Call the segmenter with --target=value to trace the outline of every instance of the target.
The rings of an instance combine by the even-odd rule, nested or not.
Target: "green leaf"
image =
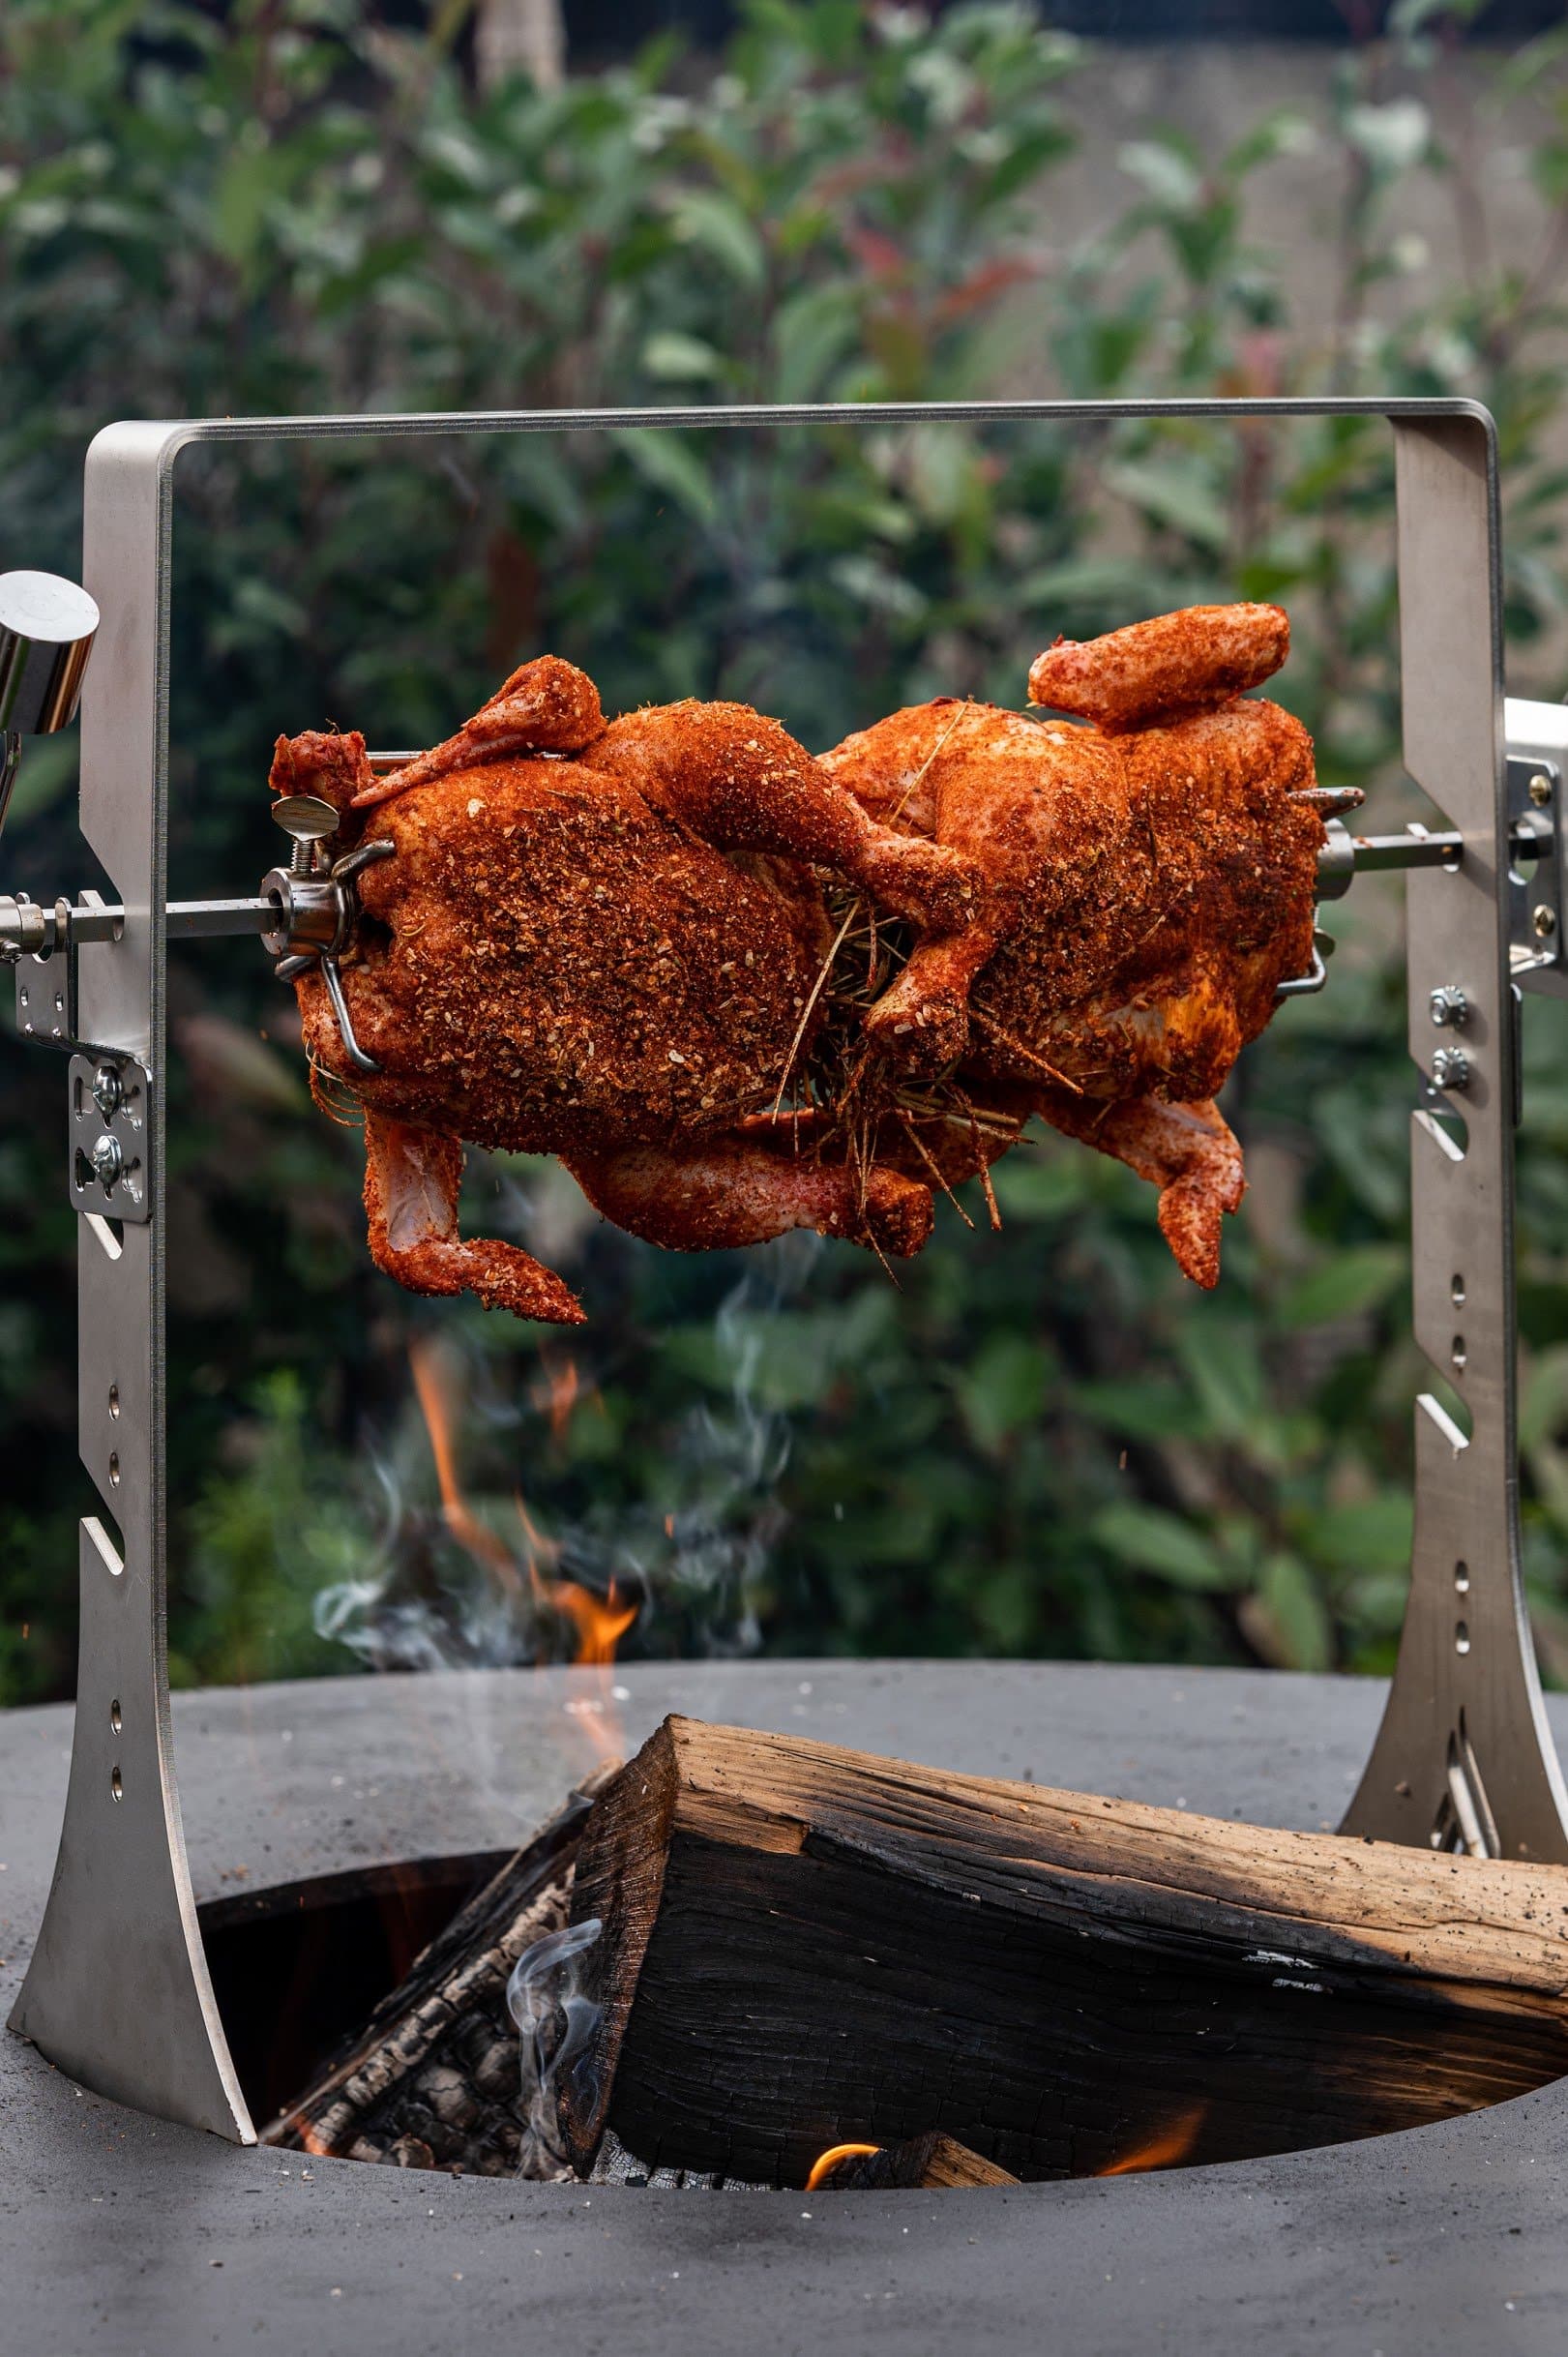
[[[1117,164],[1128,176],[1137,179],[1158,205],[1173,211],[1186,211],[1196,207],[1201,196],[1202,175],[1191,157],[1176,145],[1164,140],[1147,139],[1124,143],[1117,153]]]
[[[1530,1450],[1568,1424],[1568,1342],[1531,1355],[1523,1367],[1520,1417],[1520,1447]]]
[[[1115,1437],[1133,1439],[1196,1438],[1208,1429],[1207,1413],[1189,1387],[1171,1383],[1134,1380],[1114,1383],[1078,1382],[1072,1387],[1069,1406]]]
[[[701,380],[721,375],[725,365],[721,354],[709,343],[699,339],[673,331],[661,331],[649,336],[643,347],[643,365],[651,374],[670,380]]]
[[[1392,178],[1427,157],[1432,137],[1432,119],[1428,107],[1418,99],[1406,96],[1380,104],[1356,104],[1348,108],[1344,120],[1345,136],[1377,173]]]
[[[628,428],[618,430],[615,437],[644,480],[676,501],[688,514],[704,524],[712,522],[718,509],[712,479],[689,434],[681,429]]]
[[[984,1342],[968,1368],[956,1377],[955,1388],[967,1425],[979,1447],[994,1452],[1019,1428],[1041,1417],[1052,1362],[1044,1348],[1020,1336],[1000,1333]]]
[[[1130,503],[1153,521],[1198,543],[1202,549],[1219,552],[1225,549],[1230,533],[1229,516],[1201,468],[1186,461],[1117,461],[1103,468],[1102,479],[1107,489]]]
[[[1240,1607],[1243,1626],[1250,1638],[1274,1665],[1294,1670],[1320,1671],[1329,1667],[1333,1656],[1332,1624],[1324,1602],[1306,1566],[1292,1556],[1279,1554],[1269,1557],[1257,1587]]]
[[[1331,1258],[1293,1284],[1282,1298],[1276,1313],[1280,1324],[1294,1330],[1366,1313],[1387,1301],[1408,1279],[1408,1253],[1396,1244],[1369,1244],[1337,1250]]]
[[[1212,1316],[1185,1327],[1178,1345],[1187,1374],[1215,1435],[1241,1439],[1257,1434],[1266,1417],[1267,1390],[1256,1331],[1237,1323],[1226,1323]]]
[[[1212,1539],[1187,1522],[1162,1509],[1129,1501],[1102,1507],[1090,1524],[1091,1535],[1104,1548],[1123,1562],[1189,1590],[1219,1591],[1234,1585],[1234,1574],[1219,1556]]]
[[[772,339],[775,356],[775,396],[782,402],[799,402],[817,396],[831,373],[857,342],[859,321],[858,302],[847,289],[835,285],[803,288],[781,305],[773,319]]]
[[[765,270],[765,254],[760,235],[736,203],[715,191],[698,191],[684,193],[672,207],[671,224],[677,241],[699,248],[737,281],[752,288],[761,286]]]
[[[1387,1490],[1354,1503],[1327,1508],[1302,1517],[1298,1535],[1303,1548],[1322,1565],[1350,1573],[1401,1569],[1408,1566],[1413,1528],[1413,1507],[1408,1492]]]

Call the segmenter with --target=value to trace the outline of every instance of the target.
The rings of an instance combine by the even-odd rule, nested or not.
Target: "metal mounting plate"
[[[76,1042],[75,967],[69,947],[46,955],[28,954],[17,958],[14,968],[16,1028],[19,1036],[29,1043],[70,1050]]]
[[[1568,880],[1564,880],[1568,832],[1564,779],[1568,766],[1568,707],[1509,699],[1504,708],[1508,754],[1505,781],[1510,825],[1516,836],[1533,834],[1540,850],[1533,861],[1516,856],[1509,869],[1510,965],[1514,980],[1521,989],[1556,997],[1568,996],[1568,947],[1563,931],[1568,919]]]
[[[69,1069],[69,1189],[74,1209],[142,1225],[152,1218],[152,1080],[146,1066],[135,1057],[105,1049],[95,1054],[74,1053]]]

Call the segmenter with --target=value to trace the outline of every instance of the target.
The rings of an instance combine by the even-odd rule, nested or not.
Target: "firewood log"
[[[605,1927],[580,1962],[580,1990],[600,2009],[596,2031],[560,2087],[562,2139],[582,2173],[607,2126],[647,2163],[798,2186],[826,2146],[856,2139],[889,2147],[935,2128],[1022,2179],[1239,2157],[1382,2133],[1494,2103],[1568,2072],[1568,1870],[1223,1822],[1136,1804],[923,1769],[809,1742],[670,1718],[599,1797],[582,1837],[571,1912]]]
[[[1016,2186],[1020,2180],[939,2131],[842,2162],[818,2181],[818,2190],[969,2190],[978,2188]]]
[[[290,2149],[405,2166],[453,2168],[495,2176],[517,2173],[520,2148],[518,2039],[506,2003],[506,1981],[519,1954],[565,1924],[577,1841],[592,1800],[614,1770],[607,1762],[580,1782],[562,1806],[457,1914],[416,1958],[403,1982],[381,2001],[366,2023],[322,2064],[312,2081],[263,2132],[262,2141]]]

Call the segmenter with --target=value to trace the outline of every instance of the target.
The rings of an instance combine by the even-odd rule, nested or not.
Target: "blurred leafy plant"
[[[1052,242],[1050,195],[1095,57],[1009,4],[869,11],[843,0],[754,0],[726,55],[701,72],[666,44],[603,76],[475,91],[453,51],[460,8],[398,34],[357,0],[237,0],[222,21],[186,0],[14,0],[0,24],[0,542],[15,560],[72,568],[82,443],[114,415],[1074,395],[1468,392],[1494,407],[1506,461],[1511,639],[1549,688],[1564,627],[1563,477],[1548,455],[1562,388],[1559,261],[1568,232],[1568,83],[1551,40],[1507,62],[1504,91],[1538,118],[1529,163],[1553,220],[1542,257],[1494,259],[1467,233],[1455,280],[1417,302],[1391,202],[1416,175],[1450,187],[1462,228],[1477,220],[1476,167],[1439,145],[1430,98],[1462,11],[1407,7],[1396,39],[1350,55],[1321,119],[1277,111],[1214,157],[1155,123],[1122,152],[1125,211],[1076,252]],[[1404,1602],[1410,1395],[1426,1377],[1406,1336],[1405,1136],[1409,1104],[1396,899],[1357,887],[1327,996],[1292,1006],[1238,1073],[1229,1109],[1248,1143],[1255,1191],[1212,1300],[1182,1288],[1129,1175],[1054,1140],[999,1166],[1000,1236],[943,1212],[935,1242],[899,1280],[837,1246],[798,1264],[662,1256],[597,1229],[559,1173],[476,1159],[472,1215],[516,1222],[584,1284],[595,1321],[570,1371],[556,1339],[476,1315],[442,1321],[467,1353],[472,1406],[459,1455],[480,1524],[529,1562],[516,1499],[553,1537],[555,1570],[647,1599],[633,1643],[1387,1665]],[[1417,811],[1398,769],[1387,435],[1355,419],[1279,428],[1125,420],[1103,426],[661,433],[199,453],[183,481],[176,545],[175,888],[239,890],[272,857],[260,783],[272,735],[335,715],[395,742],[432,741],[521,657],[547,644],[587,664],[612,704],[696,692],[751,699],[818,744],[923,694],[1018,698],[1038,645],[1209,595],[1281,598],[1297,627],[1283,691],[1317,732],[1322,776],[1373,785],[1390,818]],[[174,971],[170,1651],[182,1678],[248,1678],[349,1666],[376,1644],[334,1642],[319,1597],[364,1589],[363,1613],[421,1604],[469,1658],[474,1566],[443,1516],[406,1363],[429,1318],[368,1268],[354,1147],[305,1105],[290,1012],[243,943],[180,959]],[[56,1188],[57,1068],[16,1054],[0,1083],[0,1398],[7,1428],[0,1692],[18,1700],[68,1688],[76,1474],[68,1301],[73,1224]],[[1532,1024],[1521,1183],[1529,1576],[1547,1660],[1568,1670],[1567,1066],[1556,1026]],[[1249,184],[1310,145],[1342,187],[1332,333],[1314,343],[1293,322],[1288,259],[1247,243]],[[81,875],[65,749],[29,761],[7,865],[39,883]],[[493,1639],[510,1658],[542,1641],[531,1618]]]

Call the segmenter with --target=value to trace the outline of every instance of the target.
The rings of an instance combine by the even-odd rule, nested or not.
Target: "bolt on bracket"
[[[1565,828],[1563,771],[1560,760],[1515,749],[1506,761],[1506,801],[1512,853],[1507,874],[1510,963],[1513,977],[1524,987],[1568,996],[1568,967],[1564,958],[1564,875]],[[1536,712],[1535,705],[1510,704],[1511,713]],[[1533,859],[1527,853],[1532,841],[1536,849]]]
[[[153,1196],[151,1181],[151,1075],[137,1058],[115,1050],[73,1054],[69,1070],[70,1143],[69,1192],[75,1210],[140,1225],[150,1221]]]

